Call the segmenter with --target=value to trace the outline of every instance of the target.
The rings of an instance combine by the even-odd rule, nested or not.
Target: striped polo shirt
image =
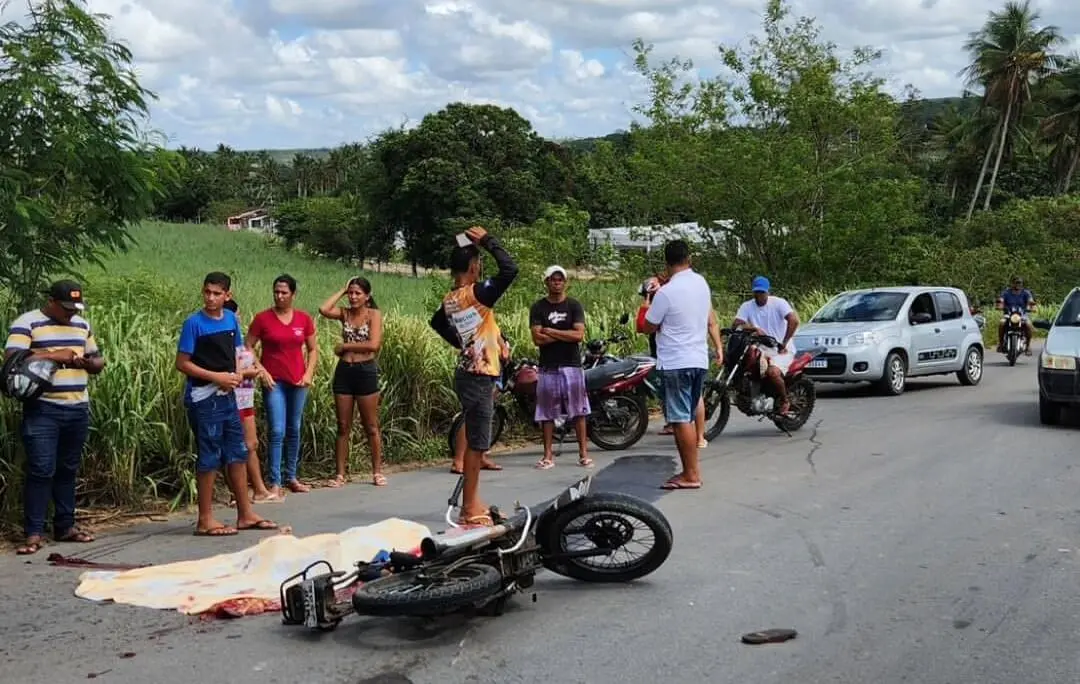
[[[79,315],[73,316],[68,324],[62,324],[47,316],[38,309],[23,314],[12,322],[5,350],[28,350],[50,352],[72,349],[78,356],[87,356],[100,353],[89,323]],[[54,375],[51,389],[40,397],[41,401],[62,405],[85,405],[90,401],[87,390],[88,374],[84,369],[70,368],[58,368]]]

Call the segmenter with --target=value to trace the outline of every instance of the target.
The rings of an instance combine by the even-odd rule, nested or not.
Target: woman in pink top
[[[272,380],[264,390],[264,402],[268,427],[269,488],[272,495],[280,496],[283,483],[293,492],[306,492],[311,489],[297,480],[302,418],[318,359],[315,324],[311,316],[293,307],[297,284],[294,278],[285,274],[275,279],[273,286],[274,306],[257,314],[250,325],[245,342],[251,348],[260,347],[260,362]]]

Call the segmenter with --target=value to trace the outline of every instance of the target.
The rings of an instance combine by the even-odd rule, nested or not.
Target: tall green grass
[[[81,501],[129,506],[154,501],[188,505],[194,498],[194,457],[192,440],[181,401],[182,376],[174,370],[175,348],[182,320],[200,306],[201,279],[210,270],[230,273],[245,325],[257,311],[270,305],[273,278],[288,272],[300,282],[296,305],[316,316],[321,359],[305,416],[302,444],[301,478],[331,476],[336,425],[330,383],[336,358],[331,351],[340,337],[337,324],[317,318],[317,305],[360,271],[354,268],[286,252],[253,233],[230,233],[216,227],[149,223],[134,231],[139,244],[127,253],[109,259],[104,268],[88,267],[83,271],[89,318],[108,362],[104,373],[91,381],[92,428],[80,481]],[[446,458],[445,433],[457,405],[451,388],[454,351],[428,327],[429,314],[450,283],[445,276],[418,278],[366,272],[386,322],[383,347],[379,356],[382,387],[381,421],[388,463],[408,464]],[[571,280],[570,293],[585,305],[589,337],[611,330],[621,314],[636,312],[638,277],[629,276],[619,281]],[[1,400],[0,415],[0,506],[8,519],[20,508],[22,457],[18,434],[19,408],[15,401]],[[543,294],[539,278],[522,277],[499,305],[499,319],[517,354],[536,355],[528,331],[528,305]],[[792,298],[804,321],[829,299],[828,293],[811,292]],[[368,470],[368,451],[358,424],[350,457],[352,472]],[[714,303],[723,325],[729,323],[743,295],[717,296]],[[645,351],[645,337],[635,334],[617,352]],[[260,396],[256,403],[260,436],[265,434]],[[14,312],[0,313],[4,332]]]

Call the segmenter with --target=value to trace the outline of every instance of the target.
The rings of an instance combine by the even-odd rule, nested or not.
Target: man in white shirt
[[[778,349],[761,348],[762,353],[768,360],[769,366],[765,375],[771,379],[777,389],[780,414],[786,414],[790,408],[783,377],[794,358],[794,351],[790,345],[799,325],[798,315],[786,299],[770,295],[770,282],[765,276],[756,276],[752,282],[753,298],[743,303],[737,311],[733,327],[751,327],[759,334],[768,335],[776,339],[781,345]]]
[[[656,334],[658,366],[661,373],[666,419],[672,426],[683,469],[662,486],[666,489],[699,489],[702,485],[698,459],[698,442],[694,424],[695,410],[702,395],[703,385],[709,365],[708,338],[711,307],[711,291],[705,279],[691,269],[689,246],[684,240],[674,240],[665,245],[665,259],[670,276],[668,282],[655,293],[652,303],[644,317],[644,332]]]

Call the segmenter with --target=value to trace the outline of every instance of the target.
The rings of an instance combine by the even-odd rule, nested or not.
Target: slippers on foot
[[[779,629],[770,629],[744,634],[741,638],[742,642],[746,644],[757,645],[771,643],[781,643],[793,639],[797,636],[797,630],[791,629],[777,628]]]
[[[464,526],[485,526],[490,527],[494,525],[493,517],[487,514],[464,517],[459,517],[458,524]]]
[[[279,527],[275,522],[266,519],[262,519],[250,525],[242,526],[237,526],[237,529],[241,531],[255,530],[264,531],[275,530]]]
[[[373,474],[373,486],[386,486],[388,481],[384,475],[380,473]]]
[[[589,468],[593,467],[594,463],[591,458],[585,457],[587,458],[579,458],[578,465],[585,468]]]
[[[24,544],[17,547],[16,551],[17,555],[31,555],[36,554],[39,550],[45,546],[45,539],[38,536],[33,536],[28,538]]]
[[[504,470],[502,466],[496,463],[492,462],[486,462],[481,465],[481,470],[490,471],[499,471]]]
[[[680,480],[672,479],[665,482],[661,487],[662,489],[669,490],[694,489],[699,489],[703,486],[701,482],[688,482]]]
[[[538,461],[535,467],[542,470],[553,468],[555,465],[554,461],[542,459]]]
[[[196,529],[193,534],[197,536],[213,537],[230,536],[236,535],[238,533],[237,529],[225,525],[221,525],[216,527],[210,528],[203,530]]]

